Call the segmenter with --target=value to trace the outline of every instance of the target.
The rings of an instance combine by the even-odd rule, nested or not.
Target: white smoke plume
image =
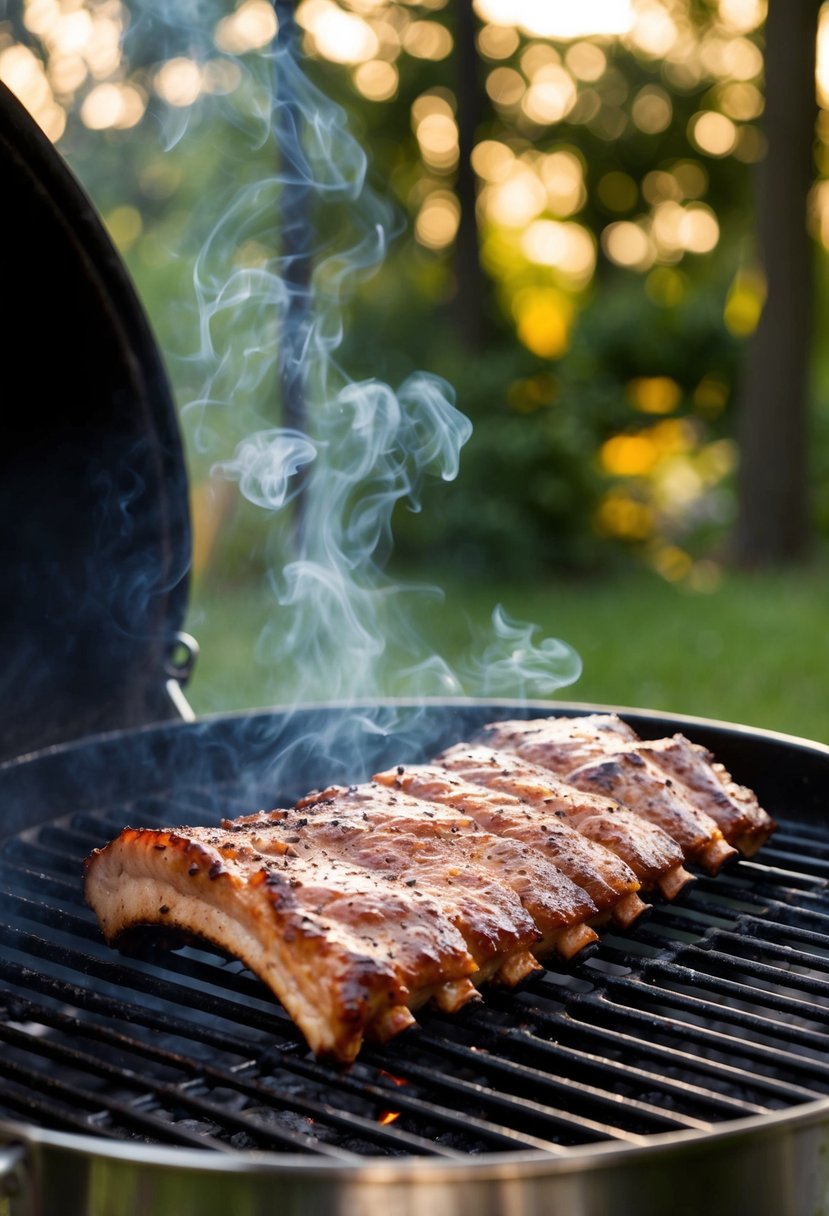
[[[338,361],[347,301],[355,286],[381,262],[400,222],[389,201],[370,187],[367,156],[349,130],[345,112],[323,95],[304,72],[293,40],[282,37],[266,55],[273,95],[255,116],[260,138],[279,147],[280,172],[242,186],[220,215],[195,267],[195,287],[200,313],[200,364],[208,369],[202,394],[190,408],[204,419],[212,408],[234,409],[234,402],[272,393],[281,381],[286,410],[291,394],[300,393],[306,409],[300,426],[283,414],[283,425],[262,426],[239,440],[234,452],[217,460],[216,473],[236,482],[245,498],[262,509],[282,540],[281,557],[270,573],[275,611],[256,648],[260,661],[277,666],[297,705],[310,699],[365,702],[390,693],[416,698],[466,695],[546,697],[577,678],[581,667],[572,649],[555,639],[536,639],[537,630],[495,610],[492,633],[459,674],[427,645],[414,621],[421,614],[452,611],[437,589],[399,585],[385,573],[392,546],[392,515],[399,502],[416,511],[430,479],[449,481],[458,475],[461,449],[471,435],[471,423],[455,406],[451,387],[438,376],[420,372],[396,388],[375,380],[354,382]],[[249,237],[270,248],[268,259],[254,267],[238,266],[233,253]],[[300,509],[301,526],[289,544],[285,516]]]

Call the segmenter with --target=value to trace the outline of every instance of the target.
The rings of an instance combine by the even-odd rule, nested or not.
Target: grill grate
[[[573,968],[549,969],[516,994],[489,988],[485,1001],[452,1018],[435,1013],[421,1016],[421,1029],[382,1049],[367,1049],[348,1072],[313,1061],[294,1026],[262,985],[239,965],[205,950],[189,948],[172,954],[150,944],[139,957],[117,954],[105,946],[81,893],[82,858],[130,822],[150,826],[208,819],[210,802],[194,790],[188,799],[147,799],[97,812],[78,813],[10,838],[0,852],[0,1117],[109,1138],[231,1151],[251,1148],[316,1155],[347,1163],[369,1156],[429,1155],[437,1158],[535,1148],[562,1155],[575,1146],[607,1141],[637,1145],[662,1132],[711,1130],[718,1123],[799,1105],[829,1094],[829,887],[829,835],[811,822],[788,821],[760,857],[714,879],[700,877],[678,905],[655,905],[648,921],[627,936],[606,932],[595,954]],[[221,813],[239,814],[238,795],[226,789]]]

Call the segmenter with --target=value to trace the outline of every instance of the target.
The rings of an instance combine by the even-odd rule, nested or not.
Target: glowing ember
[[[397,1076],[385,1070],[380,1069],[379,1075],[386,1079],[391,1081],[395,1086],[400,1087],[407,1085],[408,1083],[405,1079]]]
[[[400,1112],[396,1111],[386,1110],[380,1116],[377,1122],[381,1125],[387,1125],[393,1123],[399,1118]]]

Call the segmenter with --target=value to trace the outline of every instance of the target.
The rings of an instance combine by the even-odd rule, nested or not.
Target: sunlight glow
[[[296,12],[296,20],[310,35],[319,54],[331,62],[354,65],[376,58],[379,50],[379,39],[370,25],[359,15],[342,9],[332,0],[303,0]]]
[[[595,269],[595,247],[591,234],[581,225],[540,218],[527,227],[521,237],[522,250],[528,259],[536,264],[550,267],[559,271],[570,280],[573,286],[587,286]]]
[[[573,152],[564,149],[546,154],[536,166],[547,193],[547,204],[550,211],[556,216],[565,217],[573,214],[586,204],[587,194],[584,179],[584,169],[581,159]]]
[[[493,60],[500,60],[509,58],[517,50],[520,40],[518,33],[512,28],[489,24],[483,26],[477,35],[477,45],[480,52],[484,57]]]
[[[486,81],[486,90],[491,99],[497,104],[505,106],[513,106],[519,104],[526,90],[526,83],[521,73],[512,68],[501,67],[495,69],[488,74]]]
[[[602,247],[608,258],[619,266],[640,271],[649,268],[655,260],[656,252],[653,242],[643,227],[630,221],[620,221],[609,225],[602,231],[601,238]]]
[[[193,104],[202,93],[202,79],[200,67],[194,60],[184,57],[178,57],[165,62],[155,75],[154,86],[159,96],[170,105],[177,107],[186,107]]]
[[[672,378],[667,376],[636,377],[628,382],[626,390],[628,399],[633,407],[641,412],[649,414],[667,414],[672,412],[680,405],[682,394],[679,384]]]
[[[743,34],[749,33],[758,27],[765,17],[767,8],[766,0],[718,0],[719,16],[720,21],[733,32]]]
[[[415,235],[420,243],[430,249],[442,249],[451,244],[456,235],[460,219],[460,207],[456,196],[448,191],[434,191],[428,195],[419,212],[415,222]]]
[[[822,4],[820,9],[817,39],[816,78],[819,104],[825,108],[829,108],[829,2]]]
[[[713,211],[704,204],[696,203],[685,207],[674,201],[668,200],[656,205],[653,212],[652,233],[662,253],[689,252],[700,254],[707,253],[714,249],[719,239],[719,224]]]
[[[596,44],[589,42],[577,42],[567,50],[565,60],[567,68],[577,79],[592,83],[597,81],[607,69],[607,58],[603,50]]]
[[[724,322],[729,331],[739,338],[745,338],[754,332],[759,323],[766,297],[766,284],[765,277],[759,269],[746,269],[738,271],[728,291],[724,309]]]
[[[569,0],[474,0],[474,7],[481,20],[498,25],[519,27],[527,34],[535,37],[568,39],[602,35],[616,35],[628,33],[634,21],[631,0],[578,0],[577,4]]]
[[[700,45],[700,57],[703,68],[711,75],[728,81],[747,81],[759,78],[763,70],[763,56],[759,48],[747,38],[722,38],[715,35],[708,35]]]
[[[672,16],[661,3],[638,4],[635,20],[632,24],[630,35],[631,42],[642,53],[657,58],[667,56],[673,49],[680,34]]]
[[[522,100],[522,108],[526,115],[535,122],[542,125],[556,123],[566,116],[574,106],[577,98],[577,89],[572,77],[565,69],[555,64],[550,64],[543,67],[535,73],[531,83]]]
[[[532,169],[520,162],[516,162],[509,177],[501,183],[487,187],[482,195],[482,202],[487,218],[506,227],[523,228],[538,216],[545,208],[547,197],[545,188]]]
[[[457,164],[459,153],[457,125],[451,105],[445,98],[428,92],[416,99],[411,108],[412,124],[424,162],[434,169],[443,172],[452,170]]]
[[[737,129],[733,121],[725,115],[714,111],[702,111],[693,116],[688,124],[689,134],[695,145],[703,152],[712,157],[724,157],[733,151],[737,140]]]
[[[81,107],[80,116],[84,125],[93,130],[115,129],[127,129],[137,124],[143,116],[146,105],[145,98],[135,85],[128,84],[102,83],[94,88],[85,98]]]
[[[567,350],[574,313],[573,306],[568,297],[553,288],[530,287],[520,291],[512,301],[518,337],[531,352],[543,358],[559,359]]]
[[[416,21],[409,25],[403,37],[403,47],[406,52],[416,58],[434,61],[445,59],[453,50],[453,38],[446,27],[435,21]]]
[[[383,101],[390,100],[396,95],[399,81],[399,74],[395,65],[384,60],[371,60],[358,66],[354,72],[353,79],[356,87],[363,96],[372,101]]]
[[[631,113],[635,125],[646,134],[657,134],[668,128],[672,119],[673,109],[670,97],[666,91],[657,85],[646,85],[637,94],[633,102]]]
[[[277,25],[273,6],[266,0],[245,0],[233,13],[219,21],[215,29],[214,40],[217,48],[229,54],[242,54],[268,45],[276,35]]]
[[[478,176],[489,182],[497,182],[505,180],[510,174],[515,160],[514,152],[505,144],[496,140],[483,140],[474,147],[471,156],[471,163]]]
[[[56,102],[42,65],[29,49],[20,44],[13,44],[0,52],[0,78],[27,108],[43,131],[53,142],[60,138],[66,126],[66,113]]]

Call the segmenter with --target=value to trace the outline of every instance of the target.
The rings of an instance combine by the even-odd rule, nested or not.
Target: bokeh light
[[[218,23],[214,32],[214,40],[217,48],[229,54],[243,54],[268,45],[274,39],[277,29],[275,13],[272,5],[266,0],[243,0],[242,4],[231,14]]]
[[[418,213],[415,223],[415,234],[418,241],[429,249],[440,250],[450,245],[456,236],[460,218],[460,209],[456,195],[447,191],[433,191],[425,199]]]

